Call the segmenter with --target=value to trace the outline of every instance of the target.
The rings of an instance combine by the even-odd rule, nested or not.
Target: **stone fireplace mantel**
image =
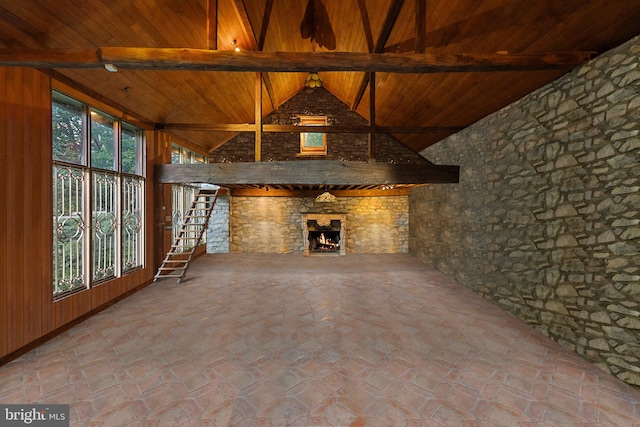
[[[343,256],[346,255],[346,240],[345,236],[346,232],[346,219],[347,215],[343,213],[321,213],[307,212],[302,214],[303,239],[304,251],[304,256],[308,256],[312,255],[309,243],[309,236],[308,221],[316,221],[319,226],[324,227],[329,227],[333,221],[340,220],[339,241],[339,251],[330,253],[326,255],[339,255]]]

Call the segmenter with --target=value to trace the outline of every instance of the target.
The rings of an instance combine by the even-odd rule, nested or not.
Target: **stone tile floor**
[[[218,254],[197,259],[183,284],[167,279],[151,285],[0,369],[0,403],[70,403],[72,426],[80,426],[440,426],[640,426],[640,393],[582,359],[409,255],[348,255],[344,257],[304,257],[300,255]]]

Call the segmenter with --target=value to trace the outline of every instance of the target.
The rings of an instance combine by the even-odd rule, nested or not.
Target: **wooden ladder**
[[[175,240],[157,272],[154,278],[154,282],[163,278],[176,278],[179,284],[185,276],[190,263],[197,248],[200,244],[203,236],[206,231],[209,220],[218,196],[218,189],[208,189],[199,189],[182,223],[181,227]],[[184,246],[181,243],[189,240],[194,242],[193,246],[187,251],[183,251]]]

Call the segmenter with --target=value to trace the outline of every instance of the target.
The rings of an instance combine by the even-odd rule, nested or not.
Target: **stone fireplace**
[[[303,234],[304,256],[321,255],[340,255],[344,256],[346,253],[346,241],[345,237],[346,227],[346,214],[330,213],[303,213],[302,218]]]

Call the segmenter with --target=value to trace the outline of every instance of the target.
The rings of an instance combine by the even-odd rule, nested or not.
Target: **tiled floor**
[[[621,426],[640,425],[640,392],[615,379],[408,255],[348,255],[344,257],[303,257],[299,255],[225,254],[205,256],[196,261],[182,285],[168,279],[150,286],[0,369],[0,403],[70,403],[72,425],[307,426],[527,426]]]

